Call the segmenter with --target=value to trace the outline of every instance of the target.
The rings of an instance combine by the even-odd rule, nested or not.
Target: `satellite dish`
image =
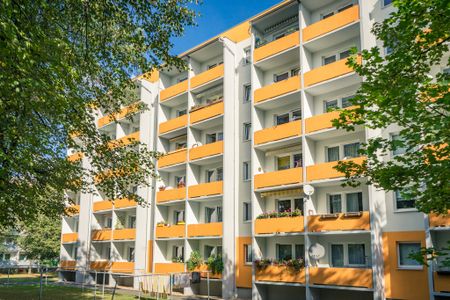
[[[303,188],[304,193],[309,196],[313,195],[314,193],[314,187],[310,185],[305,185]]]
[[[318,243],[313,243],[309,248],[309,249],[308,253],[310,258],[317,260],[323,258],[325,255],[325,249],[322,245]]]

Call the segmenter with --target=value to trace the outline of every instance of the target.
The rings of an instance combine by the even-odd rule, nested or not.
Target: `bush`
[[[209,270],[214,274],[221,274],[224,268],[223,260],[221,255],[211,255],[206,262],[207,267],[208,265],[208,270]]]
[[[301,270],[305,266],[304,259],[302,258],[294,259],[282,260],[266,259],[268,258],[264,259],[258,260],[255,261],[255,265],[258,270],[262,270],[266,268],[270,265],[279,266],[283,266],[293,271],[297,272]]]
[[[203,262],[203,261],[199,252],[200,251],[192,251],[189,259],[186,261],[187,267],[189,271],[193,271],[195,268],[200,267],[200,266]]]

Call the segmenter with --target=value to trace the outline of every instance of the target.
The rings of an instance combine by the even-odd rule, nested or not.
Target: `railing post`
[[[94,290],[94,300],[96,299],[96,294],[97,280],[97,272],[95,269],[95,275]]]
[[[39,299],[41,300],[42,298],[43,287],[42,284],[43,270],[41,266],[39,266],[40,274],[40,284]]]
[[[207,271],[207,290],[208,296],[207,294],[208,298],[206,299],[210,300],[210,279],[209,275],[210,273],[211,272]]]

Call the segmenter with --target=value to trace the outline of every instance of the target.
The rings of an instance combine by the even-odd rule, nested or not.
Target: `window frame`
[[[394,212],[416,212],[418,211],[416,207],[398,208],[397,202],[398,204],[397,192],[400,193],[400,190],[395,190],[393,191],[392,192],[393,198]],[[406,201],[410,201],[413,200],[415,201],[417,199],[415,199],[404,200]]]
[[[252,207],[251,202],[243,202],[243,222],[247,223],[252,221]]]
[[[243,103],[250,103],[251,101],[251,83],[247,83],[243,85]]]
[[[331,148],[339,147],[339,160],[337,161],[344,160],[345,156],[344,155],[344,146],[347,145],[358,143],[361,145],[361,141],[358,139],[354,139],[356,140],[351,140],[339,143],[331,144],[328,145],[324,147],[325,151],[325,162],[329,162],[328,149]],[[347,158],[350,159],[357,158],[361,156],[357,156],[355,157]]]
[[[386,4],[385,5],[385,0],[381,0],[380,2],[381,6],[382,9],[387,7],[392,6],[392,0],[391,1],[390,3]]]
[[[242,175],[243,181],[250,181],[251,179],[251,163],[250,161],[247,161],[243,162],[243,177]]]
[[[370,264],[368,259],[366,259],[370,256],[370,252],[367,256],[366,254],[368,249],[370,249],[370,243],[368,246],[366,242],[330,242],[328,245],[329,252],[330,254],[328,260],[328,262],[331,267],[338,268],[347,268],[351,267],[364,268],[371,268],[371,264]],[[360,245],[363,244],[364,246],[364,264],[350,264],[349,261],[349,245]],[[332,245],[342,245],[343,249],[343,266],[333,266],[332,261]]]
[[[359,190],[345,191],[333,193],[328,193],[326,194],[327,204],[327,212],[331,214],[330,196],[340,195],[341,199],[341,213],[349,213],[347,204],[347,200],[348,194],[357,194],[355,193],[361,194],[361,208],[362,208],[361,212],[364,212],[364,195],[363,191],[358,189]]]
[[[422,243],[419,241],[397,241],[396,245],[397,257],[397,265],[398,269],[407,270],[422,270],[423,268],[423,266],[419,264],[420,265],[401,265],[400,249],[400,245],[411,244],[417,244],[419,245],[419,249],[422,248]]]
[[[243,125],[243,140],[244,142],[251,141],[252,135],[252,123],[250,122],[244,122]]]
[[[244,244],[244,264],[247,265],[252,265],[253,261],[253,259],[252,244]],[[250,254],[250,260],[248,260],[249,256]]]
[[[289,156],[290,159],[289,164],[289,168],[285,169],[281,169],[284,170],[286,170],[294,168],[298,168],[295,166],[294,157],[296,155],[300,155],[301,159],[301,165],[303,165],[303,156],[301,151],[294,151],[292,152],[274,155],[275,163],[275,167],[276,171],[281,171],[279,168],[279,166],[278,159],[281,158]]]

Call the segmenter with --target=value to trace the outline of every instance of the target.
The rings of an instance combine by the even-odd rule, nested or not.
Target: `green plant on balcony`
[[[183,257],[179,256],[177,257],[173,257],[172,260],[173,263],[184,263],[184,261]]]
[[[164,221],[159,221],[161,222],[157,222],[157,227],[161,227],[168,226],[168,224]]]
[[[270,212],[265,212],[256,217],[258,218],[256,219],[268,219],[273,218],[292,217],[297,217],[302,215],[302,214],[301,210],[297,209],[296,209],[292,211],[290,210],[288,210],[281,212],[274,211]]]
[[[187,268],[190,272],[199,267],[203,264],[203,260],[201,256],[199,251],[192,251],[190,255],[190,258],[186,261],[187,267]]]
[[[277,259],[264,258],[266,259],[255,260],[255,265],[258,270],[263,270],[269,266],[271,265],[274,266],[283,266],[290,270],[290,271],[297,272],[304,268],[305,265],[304,258],[289,259],[275,260]]]
[[[222,272],[224,268],[223,260],[221,255],[215,255],[213,254],[207,259],[206,264],[208,268],[208,270],[212,272],[214,274],[222,274]]]

